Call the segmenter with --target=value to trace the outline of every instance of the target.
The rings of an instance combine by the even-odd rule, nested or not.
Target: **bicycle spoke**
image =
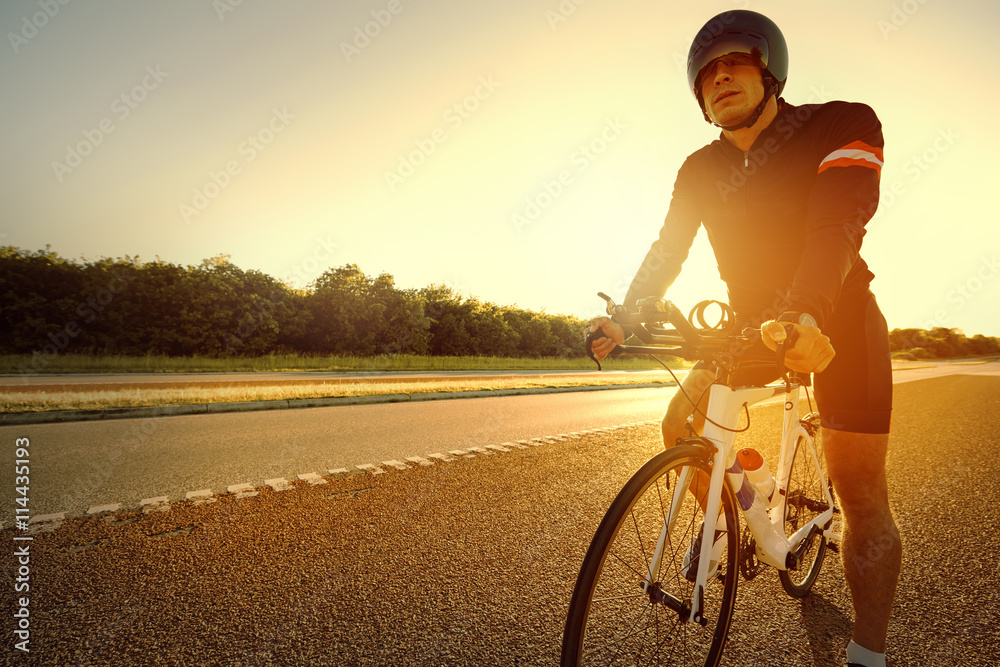
[[[646,573],[651,573],[650,560],[642,543],[642,537],[638,526],[638,522],[634,511],[630,513],[635,531],[636,537],[638,544],[639,550],[645,560],[646,569]]]
[[[683,561],[698,536],[698,526],[703,523],[703,513],[694,495],[687,488],[677,493],[678,480],[687,468],[691,475],[707,473],[703,458],[691,456],[690,446],[675,454],[664,452],[637,473],[611,506],[591,545],[575,591],[563,647],[573,647],[573,664],[596,666],[669,664],[691,667],[715,664],[731,617],[737,576],[710,579],[704,601],[705,626],[688,621],[695,586],[682,575]],[[735,575],[735,548],[730,558],[728,529],[723,560],[719,571]],[[727,486],[724,505],[731,514],[733,498]]]
[[[638,621],[649,612],[651,605],[643,608],[642,612],[637,620],[629,626],[629,632],[616,638],[612,638],[615,648],[615,655],[620,654],[622,646],[631,638],[639,633],[639,629]],[[609,649],[607,643],[594,649],[585,655],[585,657],[591,657],[596,653],[604,654]]]
[[[815,451],[811,440],[800,436],[793,453],[785,500],[784,515],[785,534],[790,537],[830,508],[824,493],[823,483],[824,477],[818,466],[822,460]],[[802,597],[808,594],[823,562],[826,546],[825,536],[813,536],[804,538],[808,541],[796,569],[779,572],[779,577],[786,592],[796,597]]]

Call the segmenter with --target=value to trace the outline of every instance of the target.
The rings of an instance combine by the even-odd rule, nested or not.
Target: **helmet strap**
[[[751,115],[743,122],[738,124],[725,126],[715,122],[710,119],[706,109],[705,112],[706,120],[725,131],[734,131],[751,127],[755,124],[762,114],[769,100],[777,91],[777,82],[768,75],[768,80],[762,100]]]

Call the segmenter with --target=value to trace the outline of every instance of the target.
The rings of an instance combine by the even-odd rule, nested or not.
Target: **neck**
[[[771,96],[757,121],[750,127],[738,129],[733,131],[723,130],[723,134],[729,142],[741,150],[746,151],[751,147],[757,138],[773,121],[778,111],[776,96]]]

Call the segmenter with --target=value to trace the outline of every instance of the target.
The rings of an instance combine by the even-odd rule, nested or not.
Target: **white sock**
[[[859,645],[852,640],[847,647],[847,662],[865,666],[866,667],[886,667],[885,654],[871,651]]]

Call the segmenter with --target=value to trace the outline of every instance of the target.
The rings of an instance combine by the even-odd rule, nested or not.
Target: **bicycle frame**
[[[782,383],[758,387],[733,388],[723,384],[715,384],[710,389],[706,423],[701,440],[714,446],[712,472],[705,510],[705,517],[715,517],[719,515],[726,474],[736,495],[738,510],[744,517],[757,545],[757,555],[760,561],[781,570],[789,569],[796,548],[816,531],[839,543],[840,535],[828,529],[833,520],[834,504],[811,435],[802,425],[798,416],[798,402],[802,386],[794,381],[789,384]],[[767,509],[737,463],[734,445],[740,412],[742,408],[779,395],[786,395],[782,439],[776,481],[776,492],[787,500],[786,493],[797,440],[803,438],[815,469],[820,479],[828,509],[797,530],[790,538],[786,538],[783,527],[785,502],[778,502],[771,510]],[[688,621],[702,622],[701,611],[714,539],[715,523],[705,519],[693,599]],[[682,473],[673,492],[673,501],[650,563],[646,587],[657,581],[664,547],[676,519],[675,513],[690,484],[692,472],[689,468]]]

